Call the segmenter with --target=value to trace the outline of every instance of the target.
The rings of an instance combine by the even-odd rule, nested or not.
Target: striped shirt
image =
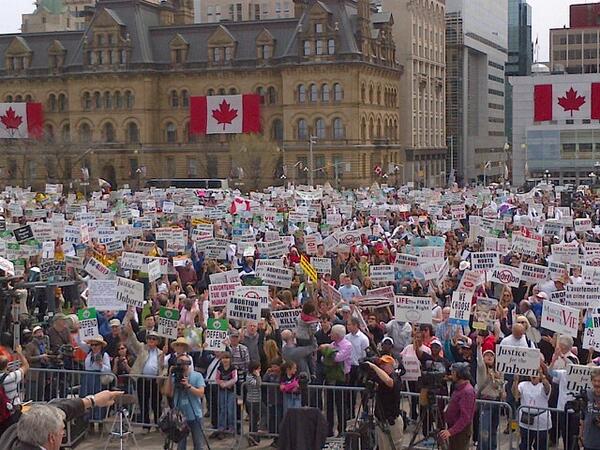
[[[19,397],[18,386],[23,378],[23,373],[21,369],[17,370],[9,373],[5,378],[2,384],[6,395],[13,405],[17,405],[21,404],[21,398]]]

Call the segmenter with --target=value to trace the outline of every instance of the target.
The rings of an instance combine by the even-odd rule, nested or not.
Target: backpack
[[[6,393],[4,386],[4,382],[8,375],[8,373],[4,373],[0,378],[0,424],[3,423],[9,419],[11,415],[12,407],[13,406]]]

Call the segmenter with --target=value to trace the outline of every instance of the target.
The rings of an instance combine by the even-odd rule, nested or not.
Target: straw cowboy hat
[[[182,345],[186,347],[186,351],[188,351],[190,347],[190,345],[187,339],[183,337],[180,337],[175,340],[175,341],[171,343],[171,347],[173,348],[178,345]]]
[[[101,347],[106,347],[107,343],[101,335],[97,335],[99,336],[93,336],[93,337],[86,340],[86,344],[90,345],[93,343],[99,343],[103,346]]]

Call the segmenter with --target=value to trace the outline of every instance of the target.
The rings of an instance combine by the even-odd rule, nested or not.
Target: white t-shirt
[[[13,405],[17,405],[21,404],[21,398],[19,397],[18,386],[21,381],[23,377],[23,373],[21,369],[17,369],[7,375],[3,382],[3,387],[5,391],[7,398],[11,401]]]
[[[358,330],[356,334],[348,333],[345,337],[352,345],[352,350],[351,365],[356,366],[360,364],[358,363],[366,357],[366,350],[369,346],[369,339],[362,331]]]
[[[535,385],[529,381],[522,382],[517,386],[521,396],[521,407],[531,407],[533,409],[521,408],[519,412],[519,423],[520,427],[531,430],[545,431],[553,427],[550,413],[548,411],[542,412],[534,407],[543,408],[548,408],[548,400],[551,393],[551,388],[546,395],[542,381]],[[532,425],[524,424],[521,420],[523,411],[527,412],[534,415],[541,412],[542,413],[535,417]]]
[[[535,344],[530,340],[528,344],[525,334],[519,339],[515,339],[514,335],[511,334],[504,338],[503,338],[499,345],[503,346],[507,346],[527,348],[528,347],[535,348]]]

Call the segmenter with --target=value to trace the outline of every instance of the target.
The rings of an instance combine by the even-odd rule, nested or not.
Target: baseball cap
[[[392,338],[388,336],[387,336],[382,339],[381,344],[388,343],[392,345],[394,345],[394,342]]]
[[[114,326],[121,326],[121,321],[119,319],[115,318],[115,319],[110,320],[109,324],[111,327]]]
[[[442,347],[442,345],[439,339],[435,338],[433,338],[430,343],[430,346],[437,345],[441,347]]]
[[[395,360],[392,356],[388,355],[384,355],[379,358],[379,361],[384,364],[390,364],[394,365],[395,364]]]
[[[350,305],[346,304],[342,305],[341,309],[343,312],[347,312],[351,311]]]
[[[234,329],[235,330],[231,330],[229,334],[232,337],[239,337],[240,335],[238,330]]]
[[[38,325],[39,326],[35,326],[32,331],[32,333],[36,333],[38,330],[42,330],[42,327]]]

